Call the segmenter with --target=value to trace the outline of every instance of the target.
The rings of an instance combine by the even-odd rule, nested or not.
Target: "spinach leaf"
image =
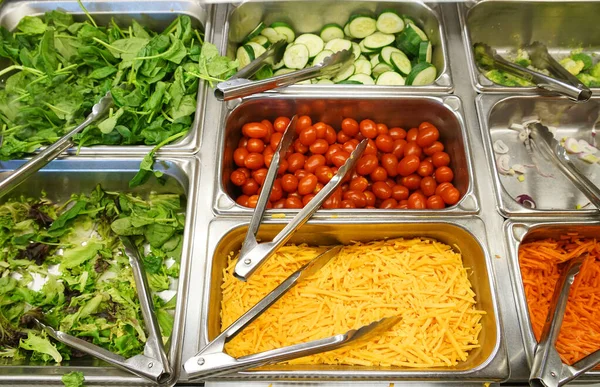
[[[47,25],[38,17],[26,16],[22,19],[21,19],[16,28],[22,33],[26,35],[38,35],[42,34],[46,31]]]

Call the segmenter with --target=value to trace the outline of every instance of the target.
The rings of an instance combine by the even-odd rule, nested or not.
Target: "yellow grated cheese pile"
[[[416,368],[453,366],[466,359],[472,349],[479,347],[478,335],[482,328],[480,321],[485,312],[475,308],[475,296],[460,254],[453,251],[450,246],[431,240],[417,238],[408,240],[400,239],[355,244],[347,246],[323,268],[311,277],[299,283],[225,346],[225,351],[232,356],[237,357],[340,334],[392,315],[402,315],[401,321],[387,332],[337,350],[293,360],[287,363],[298,364],[314,364],[411,367]],[[233,277],[237,256],[231,252],[222,285],[221,330],[226,328],[296,270],[326,249],[321,247],[287,245],[281,248],[254,273],[246,283]]]

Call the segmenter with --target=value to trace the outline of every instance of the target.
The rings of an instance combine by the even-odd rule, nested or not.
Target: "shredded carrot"
[[[559,264],[576,257],[583,253],[588,252],[589,256],[584,262],[571,288],[564,319],[556,346],[563,361],[568,364],[572,364],[600,348],[600,243],[593,239],[583,238],[574,233],[563,235],[558,239],[546,239],[529,242],[522,244],[519,249],[519,260],[530,317],[535,337],[539,341],[548,312],[552,296],[560,274]]]

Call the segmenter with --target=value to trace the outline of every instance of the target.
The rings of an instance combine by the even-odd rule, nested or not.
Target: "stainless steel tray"
[[[286,378],[290,379],[307,378],[325,380],[346,379],[358,380],[375,379],[381,380],[458,381],[501,381],[509,377],[508,366],[496,297],[496,288],[491,259],[488,252],[484,223],[474,216],[450,222],[441,220],[412,221],[375,220],[363,221],[337,219],[333,220],[312,221],[303,226],[291,239],[290,243],[307,243],[317,245],[346,244],[352,241],[368,241],[388,238],[418,236],[431,237],[453,246],[462,253],[465,266],[473,268],[473,274],[470,278],[477,297],[477,307],[487,311],[482,321],[484,326],[480,335],[481,348],[471,353],[465,363],[449,369],[397,369],[370,367],[277,365],[267,366],[255,371],[240,372],[229,379],[268,378]],[[244,238],[248,222],[229,218],[213,220],[209,226],[207,263],[204,284],[204,292],[201,321],[199,326],[200,332],[189,332],[200,337],[198,350],[220,332],[220,312],[222,273],[229,253],[238,251]],[[285,224],[268,221],[259,231],[258,238],[272,238]]]
[[[94,0],[82,2],[84,6],[99,24],[107,25],[113,17],[118,23],[130,23],[132,19],[156,31],[160,31],[166,27],[179,15],[188,15],[192,20],[192,26],[206,31],[206,40],[211,42],[212,36],[211,16],[212,8],[199,2],[191,0],[178,0],[174,1],[158,0],[141,1],[129,0],[124,1]],[[38,16],[52,10],[61,10],[75,15],[76,20],[85,20],[85,15],[77,2],[72,0],[50,1],[17,0],[4,4],[0,9],[0,25],[12,31],[24,16]],[[195,153],[199,149],[202,123],[204,118],[204,102],[207,90],[204,82],[200,82],[197,98],[197,107],[194,120],[188,134],[176,143],[163,147],[159,153],[178,154],[186,155]],[[153,147],[144,145],[114,146],[99,146],[82,147],[79,154],[84,155],[124,155],[131,156],[147,154]],[[7,67],[7,61],[1,61],[0,69]],[[67,153],[75,155],[76,149],[72,148]]]
[[[591,141],[592,127],[600,128],[600,98],[593,98],[586,104],[575,104],[564,98],[556,97],[489,95],[479,95],[476,101],[489,167],[493,176],[499,211],[504,215],[510,217],[555,215],[580,217],[598,214],[598,210],[590,204],[584,209],[577,210],[575,206],[588,204],[587,198],[553,165],[549,161],[542,165],[544,174],[551,174],[553,177],[544,177],[534,168],[528,168],[523,182],[519,182],[515,176],[504,176],[497,171],[493,142],[500,139],[510,147],[511,164],[532,164],[531,158],[522,142],[518,138],[518,132],[508,128],[512,123],[521,124],[526,117],[539,117],[545,125],[557,127],[557,138],[568,136]],[[600,186],[600,165],[590,165],[582,161],[577,161],[578,166],[582,172],[596,184]],[[537,205],[536,209],[529,209],[516,202],[515,197],[522,194],[527,194],[534,198]]]
[[[221,52],[226,52],[230,57],[234,57],[238,44],[262,21],[268,24],[278,21],[288,22],[297,33],[311,33],[318,32],[326,23],[337,23],[343,27],[353,13],[377,13],[387,9],[395,9],[401,14],[407,14],[414,17],[430,38],[433,46],[433,52],[432,61],[438,72],[438,77],[433,84],[426,86],[377,86],[355,85],[297,85],[286,88],[292,93],[305,90],[310,91],[318,90],[323,92],[366,93],[371,92],[382,93],[393,93],[409,91],[430,92],[452,92],[453,86],[446,47],[446,36],[437,10],[438,4],[425,4],[417,2],[397,2],[347,1],[325,0],[314,2],[292,1],[272,1],[248,2],[241,4],[229,4],[225,18],[214,23],[225,23]]]
[[[291,94],[277,95],[270,93],[252,96],[244,99],[238,104],[229,104],[227,110],[222,114],[220,136],[215,155],[218,167],[214,209],[218,214],[238,214],[251,215],[253,210],[238,205],[232,197],[234,186],[229,182],[229,177],[234,167],[232,156],[241,135],[240,129],[244,123],[267,118],[272,120],[281,115],[290,117],[297,113],[310,115],[314,121],[321,120],[335,127],[346,117],[352,117],[359,120],[369,118],[386,123],[390,126],[413,127],[424,121],[430,121],[440,129],[441,139],[451,158],[451,165],[455,173],[454,184],[463,196],[456,205],[440,211],[423,210],[319,210],[316,215],[361,216],[367,212],[371,216],[421,214],[432,216],[456,214],[477,213],[479,209],[476,193],[469,142],[463,117],[461,100],[457,96],[435,97],[419,97],[403,95],[384,96],[378,95],[351,95],[336,97],[325,96],[321,91],[309,94]],[[298,210],[268,210],[266,214],[295,214]]]
[[[534,336],[528,311],[528,307],[519,265],[518,249],[521,243],[535,239],[556,238],[566,233],[575,232],[584,237],[597,238],[600,232],[600,222],[591,220],[563,221],[558,222],[536,221],[515,221],[507,220],[504,225],[506,241],[509,252],[509,258],[513,289],[513,295],[517,304],[517,311],[521,328],[521,332],[525,345],[525,350],[529,368],[531,365],[537,341]],[[580,377],[577,381],[600,382],[600,370],[593,370]]]
[[[128,187],[128,182],[138,170],[140,159],[116,159],[76,157],[67,157],[50,163],[25,184],[18,187],[8,196],[26,195],[36,197],[43,190],[47,193],[47,197],[53,200],[66,200],[74,193],[91,192],[97,184],[102,184],[103,188],[113,191],[131,191]],[[195,237],[195,207],[197,187],[194,183],[199,177],[199,162],[194,158],[172,158],[168,159],[158,159],[155,165],[156,169],[162,171],[166,180],[164,185],[159,183],[153,178],[144,185],[132,190],[143,195],[151,191],[179,193],[184,194],[187,200],[186,215],[179,281],[177,290],[178,294],[174,325],[170,343],[167,349],[170,362],[174,370],[171,385],[177,380],[180,370],[185,314],[188,297],[189,267],[191,263],[191,252]],[[80,359],[74,359],[59,366],[44,366],[19,363],[14,365],[4,362],[0,365],[0,384],[35,383],[61,383],[60,379],[63,374],[73,371],[84,372],[86,384],[122,384],[141,385],[149,382],[90,357]],[[21,165],[23,161],[0,162],[0,180],[11,171]]]
[[[583,47],[587,51],[600,52],[600,35],[597,30],[596,16],[600,13],[600,3],[592,1],[500,1],[490,0],[476,1],[469,0],[458,4],[463,38],[473,85],[477,91],[487,93],[540,93],[540,89],[533,87],[509,87],[496,84],[485,77],[478,69],[475,63],[473,51],[473,44],[481,41],[496,49],[499,54],[505,57],[510,53],[514,54],[520,45],[540,41],[546,45],[550,54],[557,59],[567,56],[574,49]],[[591,88],[594,94],[600,93],[600,88]]]

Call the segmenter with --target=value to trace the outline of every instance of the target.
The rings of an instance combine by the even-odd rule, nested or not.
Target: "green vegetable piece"
[[[40,52],[41,64],[44,69],[48,74],[53,75],[58,65],[58,60],[56,55],[56,51],[54,41],[54,28],[50,28],[45,31],[40,44]]]
[[[85,385],[84,381],[85,382],[84,374],[78,371],[74,371],[63,375],[61,379],[65,387],[84,387]]]
[[[61,269],[69,269],[74,268],[81,265],[95,257],[97,254],[104,246],[103,244],[96,242],[90,242],[85,245],[66,250],[63,255],[60,265]]]
[[[154,274],[159,272],[162,266],[163,262],[162,258],[158,256],[153,255],[149,255],[142,258],[144,266],[144,267],[147,273]]]
[[[573,75],[576,75],[580,73],[583,69],[585,65],[583,61],[578,60],[576,61],[570,58],[571,57],[567,57],[562,59],[559,63],[568,71]]]
[[[26,16],[22,19],[21,19],[16,28],[22,33],[26,35],[39,35],[45,33],[48,26],[38,17]]]
[[[113,131],[117,123],[118,119],[122,116],[124,112],[123,108],[119,108],[113,115],[105,119],[105,120],[98,124],[98,127],[102,133],[107,134]]]
[[[571,55],[571,59],[575,61],[579,61],[583,62],[584,65],[582,70],[586,70],[592,67],[593,62],[591,56],[588,55],[584,53],[578,52],[580,53],[575,53]]]
[[[600,79],[600,62],[599,62],[595,64],[590,71],[590,75],[598,79]]]
[[[55,345],[51,343],[44,333],[40,334],[30,331],[26,339],[20,341],[20,348],[27,350],[34,351],[35,360],[36,359],[46,362],[53,360],[59,364],[63,358],[58,351]]]
[[[112,42],[112,44],[108,44],[104,43],[105,46],[110,52],[114,57],[123,59],[124,60],[131,60],[135,58],[137,54],[142,48],[148,44],[149,40],[145,38],[133,37],[130,38],[122,39]]]
[[[117,72],[117,68],[113,66],[107,66],[99,68],[98,68],[91,72],[88,76],[88,78],[93,79],[100,80],[98,79],[103,79]]]
[[[61,215],[53,222],[48,230],[50,232],[63,228],[68,221],[76,217],[81,211],[85,209],[87,202],[85,201],[77,201],[72,207]]]
[[[585,86],[590,87],[596,87],[593,85],[595,85],[600,82],[598,78],[592,76],[586,73],[580,73],[576,76]]]

